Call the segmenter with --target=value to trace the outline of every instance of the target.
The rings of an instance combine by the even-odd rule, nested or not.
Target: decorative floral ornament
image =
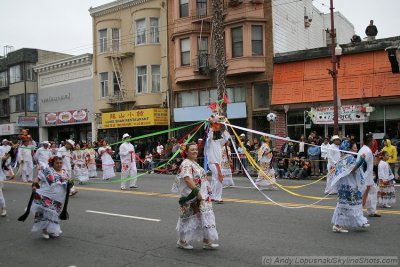
[[[186,144],[182,143],[180,146],[181,151],[185,151],[186,149]]]

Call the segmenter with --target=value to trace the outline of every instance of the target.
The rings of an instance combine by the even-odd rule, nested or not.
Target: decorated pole
[[[225,101],[221,101],[224,99],[224,95],[226,95],[226,66],[225,49],[224,30],[223,25],[224,19],[223,14],[223,10],[224,0],[212,0],[213,11],[212,28],[212,33],[214,41],[214,48],[216,67],[216,80],[217,86],[218,100],[221,104],[221,115],[226,116],[227,114],[227,106]]]

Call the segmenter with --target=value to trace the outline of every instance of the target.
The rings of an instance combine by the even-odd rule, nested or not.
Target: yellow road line
[[[154,192],[130,191],[103,188],[83,187],[75,187],[78,189],[84,191],[89,191],[104,192],[115,193],[136,195],[143,196],[152,196],[174,198],[178,198],[179,196],[175,194],[164,193]],[[243,203],[247,204],[268,205],[276,205],[275,203],[268,201],[256,200],[246,199],[228,198],[224,198],[224,202]],[[314,205],[310,206],[307,206],[307,208],[319,209],[330,210],[334,210],[336,206],[318,205]],[[385,214],[400,215],[400,210],[390,210],[386,209],[384,210],[379,210],[379,214]],[[277,202],[281,205],[295,207],[303,206],[307,204],[300,203],[282,202]],[[5,183],[13,184],[26,185],[32,185],[29,183],[14,181],[6,181]]]

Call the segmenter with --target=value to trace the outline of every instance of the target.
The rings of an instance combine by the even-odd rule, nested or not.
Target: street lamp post
[[[338,109],[338,103],[337,82],[337,61],[338,63],[336,52],[336,36],[334,22],[334,13],[333,0],[330,0],[330,7],[331,27],[331,31],[330,35],[332,42],[331,46],[332,56],[332,70],[330,70],[330,73],[332,77],[333,81],[333,103],[334,113],[333,117],[334,123],[334,135],[338,135],[339,131],[338,118],[339,114]]]

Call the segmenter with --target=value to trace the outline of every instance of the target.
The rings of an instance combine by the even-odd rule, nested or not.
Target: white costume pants
[[[6,208],[6,205],[2,189],[4,184],[2,183],[4,182],[0,181],[0,209]]]
[[[122,189],[126,189],[128,186],[129,183],[129,187],[136,187],[137,185],[137,170],[135,161],[130,163],[122,163],[121,170],[121,180],[123,180],[127,178],[131,179],[126,181],[121,181],[121,187]]]
[[[222,199],[222,192],[223,184],[219,181],[218,176],[218,172],[217,168],[215,164],[208,164],[209,168],[212,173],[211,189],[212,193],[211,198],[217,201],[221,201]]]
[[[370,187],[367,198],[366,203],[367,214],[370,215],[374,214],[376,213],[377,201],[377,186],[374,184],[373,183]]]
[[[22,164],[21,169],[22,167],[21,172],[22,181],[27,182],[32,182],[33,180],[33,162],[31,161],[24,161]]]

